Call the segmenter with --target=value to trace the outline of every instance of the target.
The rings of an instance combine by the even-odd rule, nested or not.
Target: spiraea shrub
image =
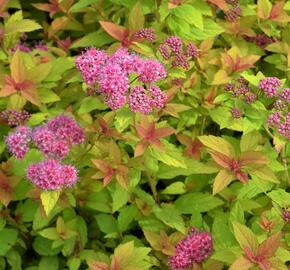
[[[0,265],[0,270],[155,270],[288,270],[290,263],[290,196],[289,192],[290,130],[290,2],[281,0],[34,0],[1,0],[0,5]]]

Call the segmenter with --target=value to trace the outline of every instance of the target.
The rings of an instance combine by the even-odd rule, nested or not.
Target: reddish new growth
[[[93,48],[91,48],[76,58],[76,66],[80,71],[86,83],[91,87],[95,87],[96,83],[99,87],[98,91],[104,98],[107,104],[111,109],[116,110],[122,107],[128,102],[130,109],[134,112],[138,111],[146,114],[151,112],[153,108],[160,109],[165,106],[166,98],[164,93],[156,86],[153,84],[161,79],[166,77],[166,72],[162,64],[155,60],[149,59],[143,59],[135,54],[131,54],[126,48],[120,48],[113,54],[109,56],[103,51],[99,51]],[[130,92],[130,87],[129,76],[133,76],[135,76],[135,80],[139,81],[139,85],[132,87]],[[143,30],[137,35],[139,36],[151,33],[149,30]]]
[[[212,252],[212,238],[210,234],[206,232],[202,231],[198,231],[196,228],[192,228],[187,236],[177,244],[175,254],[174,256],[169,257],[169,265],[172,270],[179,270],[186,269],[190,267],[195,263],[199,263],[203,262],[206,258],[210,256]]]
[[[196,45],[190,42],[186,47],[184,53],[183,46],[184,48],[181,38],[180,38],[176,36],[171,36],[166,39],[164,43],[159,46],[159,51],[162,57],[167,60],[170,59],[173,61],[171,63],[173,67],[181,67],[185,69],[189,69],[189,60],[197,58],[199,54],[198,49]]]

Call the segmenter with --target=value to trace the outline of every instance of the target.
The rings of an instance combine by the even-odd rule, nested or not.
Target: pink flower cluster
[[[248,36],[244,36],[244,39],[247,41],[254,43],[259,47],[263,49],[264,48],[269,44],[273,43],[275,41],[274,38],[268,36],[264,34],[257,34],[257,35],[253,37]]]
[[[9,109],[8,109],[1,112],[0,115],[1,118],[6,121],[9,126],[18,126],[23,124],[30,118],[30,114],[26,111],[24,110],[20,111]]]
[[[257,95],[250,89],[248,81],[243,77],[240,77],[236,82],[232,83],[227,83],[224,88],[225,91],[230,92],[231,92],[234,97],[242,97],[245,102],[249,104],[254,102],[257,98]]]
[[[202,231],[198,231],[197,229],[193,228],[187,236],[176,245],[176,251],[174,256],[169,257],[169,265],[172,270],[179,270],[186,269],[190,267],[195,263],[200,263],[210,256],[212,252],[212,238],[210,234],[206,232]]]
[[[236,119],[241,118],[242,114],[240,110],[237,108],[232,108],[230,111],[232,115],[232,117]]]
[[[21,159],[24,157],[29,150],[29,143],[33,142],[36,147],[42,152],[46,159],[38,163],[30,164],[27,170],[27,178],[41,189],[52,190],[73,185],[77,179],[77,171],[73,166],[60,164],[60,161],[67,156],[72,146],[84,142],[84,132],[77,122],[70,117],[65,115],[60,115],[50,120],[44,125],[36,127],[32,130],[25,126],[18,126],[15,131],[9,134],[6,138],[6,143],[11,153],[14,154],[16,158]]]
[[[128,101],[131,111],[136,112],[141,112],[145,114],[152,112],[153,108],[160,109],[163,107],[166,102],[167,98],[167,96],[161,91],[159,87],[155,86],[152,86],[147,89],[146,89],[142,86],[134,86],[131,91],[128,97]]]
[[[280,112],[274,111],[276,112],[271,113],[269,116],[267,121],[269,126],[273,128],[277,128],[278,132],[280,135],[285,137],[288,139],[290,139],[290,112],[288,112],[285,116]]]
[[[52,159],[48,159],[37,163],[31,164],[28,168],[26,173],[29,180],[34,184],[40,188],[44,190],[55,190],[59,189],[63,187],[70,187],[74,185],[77,180],[77,171],[74,166],[61,164],[59,161]]]
[[[196,45],[190,42],[186,47],[185,52],[183,50],[183,44],[182,39],[176,36],[171,36],[166,39],[164,43],[159,46],[159,51],[162,57],[167,60],[171,58],[172,58],[172,66],[175,67],[181,67],[185,69],[189,69],[189,60],[190,58],[194,59],[198,57],[199,53],[198,54],[198,49]]]
[[[166,72],[162,64],[157,61],[149,59],[142,59],[138,56],[130,53],[126,48],[119,48],[115,53],[110,56],[103,51],[98,50],[94,48],[90,48],[77,57],[76,62],[76,66],[80,71],[85,82],[90,86],[98,84],[100,93],[104,98],[107,104],[111,109],[116,110],[124,106],[128,100],[128,103],[133,112],[139,111],[145,113],[151,112],[153,107],[161,109],[165,104],[166,100],[165,95],[154,83],[161,79],[166,77]],[[137,80],[141,85],[132,88],[131,92],[129,91],[130,87],[129,76],[134,74]],[[145,91],[139,91],[142,87]],[[149,110],[149,102],[151,108]],[[155,101],[158,100],[158,105]],[[141,105],[139,108],[137,104]],[[148,100],[154,100],[155,102]],[[161,97],[156,96],[157,94]]]
[[[131,40],[138,41],[146,40],[152,43],[153,42],[156,40],[156,37],[154,29],[150,28],[144,28],[134,33]]]
[[[33,50],[34,49],[36,49],[44,51],[48,51],[48,48],[46,44],[42,42],[39,42],[37,43],[33,46],[26,44],[28,43],[22,42],[18,42],[15,46],[15,47],[11,49],[12,52],[16,52],[17,50],[17,49],[22,52],[29,52]]]
[[[11,153],[18,159],[23,159],[26,154],[29,150],[29,143],[31,140],[31,129],[25,126],[18,126],[13,133],[11,133],[6,137],[5,141],[8,148]]]
[[[281,82],[278,78],[274,77],[267,77],[263,79],[262,79],[259,84],[258,88],[264,92],[267,97],[274,97],[276,94],[278,90],[278,88],[281,84]]]
[[[230,22],[236,22],[238,18],[238,16],[239,18],[241,14],[241,10],[240,7],[236,5],[237,6],[234,6],[230,9],[225,12],[225,19]]]

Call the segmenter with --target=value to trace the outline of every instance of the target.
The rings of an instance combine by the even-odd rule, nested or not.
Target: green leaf
[[[39,232],[39,236],[40,234],[41,236],[50,240],[56,240],[60,239],[60,238],[57,232],[56,228],[52,227],[54,228],[47,228]]]
[[[86,7],[92,4],[96,3],[96,1],[94,0],[79,0],[78,2],[73,5],[70,9],[70,12],[77,12],[81,9]]]
[[[51,89],[47,89],[41,88],[43,89],[38,89],[38,91],[39,97],[41,102],[47,104],[45,103],[50,103],[55,102],[60,100],[60,97],[54,93]]]
[[[127,190],[123,188],[119,185],[116,185],[116,187],[112,194],[112,211],[115,212],[119,210],[120,208],[126,204],[129,198],[129,194]]]
[[[164,194],[184,194],[186,191],[186,185],[182,182],[175,182],[165,188],[162,192]]]
[[[137,1],[133,8],[131,10],[129,14],[128,21],[129,28],[131,32],[134,32],[139,30],[143,28],[145,20],[144,14],[143,14],[141,5],[139,1]]]
[[[107,106],[97,97],[90,96],[82,99],[80,109],[79,107],[78,114],[80,114],[87,113],[97,109],[99,110],[103,110],[107,108]]]
[[[230,216],[229,218],[231,222],[236,221],[240,223],[244,223],[245,221],[244,216],[244,212],[240,202],[238,201],[237,200],[230,212]]]
[[[180,151],[172,144],[171,144],[164,140],[162,140],[163,145],[164,145],[166,150],[164,151],[160,151],[153,148],[150,148],[150,153],[153,157],[162,162],[170,166],[187,169],[185,168],[187,168],[184,157]]]
[[[172,13],[180,18],[202,30],[203,30],[203,20],[202,13],[193,6],[189,4],[183,4],[173,9]]]
[[[269,181],[275,183],[280,183],[280,182],[272,171],[272,170],[267,167],[257,168],[251,168],[247,166],[246,165],[246,169],[248,172],[252,177],[256,177],[260,179],[265,181]]]
[[[240,148],[242,152],[251,151],[255,150],[257,147],[260,139],[260,135],[257,131],[253,131],[246,134],[243,134],[242,138],[241,136]]]
[[[208,147],[210,149],[223,154],[229,157],[234,157],[235,155],[235,151],[232,145],[226,140],[220,137],[212,136],[213,135],[210,135],[206,136],[199,136],[198,138],[204,146]]]
[[[271,8],[272,10],[272,5],[270,1],[268,0],[258,0],[257,5],[257,14],[260,18],[265,19],[266,19],[270,16]]]
[[[270,197],[270,198],[282,208],[287,208],[289,206],[290,202],[290,193],[289,193],[284,190],[279,188],[279,189],[274,190],[266,194]]]
[[[39,25],[39,24],[32,20],[27,19],[23,19],[23,20],[11,22],[11,23],[6,24],[5,29],[5,35],[13,34],[16,33],[29,32],[43,28]]]
[[[183,233],[186,233],[186,230],[185,225],[180,212],[179,211],[174,205],[170,204],[162,204],[161,207],[155,207],[154,206],[153,211],[157,218],[170,227],[174,228]]]
[[[126,206],[121,209],[120,209],[117,221],[118,223],[118,229],[121,233],[122,232],[127,230],[129,225],[134,219],[137,215],[138,214],[138,210],[135,205],[131,204],[131,205]]]
[[[127,128],[133,123],[133,115],[131,111],[127,108],[123,107],[123,108],[119,110],[116,112],[115,121],[115,126],[118,132],[122,132]]]
[[[60,195],[60,191],[58,190],[54,190],[52,191],[42,191],[40,195],[42,205],[43,205],[46,215],[50,215],[49,214],[55,206],[58,200]]]
[[[257,252],[259,243],[258,242],[257,238],[253,232],[247,227],[244,225],[237,222],[232,222],[233,226],[234,232],[235,237],[239,244],[242,249],[249,248],[255,255]]]
[[[203,40],[214,37],[224,32],[223,28],[216,23],[212,20],[210,19],[204,18],[203,23],[203,30],[195,27],[191,27],[190,30],[190,31],[188,34],[188,38],[195,40]]]
[[[111,43],[115,40],[105,32],[103,31],[98,31],[96,32],[92,32],[77,40],[73,42],[73,44],[69,47],[72,49],[82,47],[91,47],[89,46],[101,47],[104,45]]]
[[[142,247],[134,247],[134,242],[132,241],[127,243],[126,243],[119,246],[115,249],[114,254],[114,258],[117,262],[119,269],[126,270],[144,270],[149,269],[152,265],[150,261],[150,257],[148,255],[151,250],[150,248]]]
[[[5,228],[0,231],[0,256],[5,256],[5,255],[16,242],[18,233],[17,232],[15,229],[11,229]]]
[[[214,242],[215,249],[219,250],[235,246],[236,245],[236,241],[233,234],[231,232],[228,222],[229,217],[228,214],[224,213],[218,213],[214,218],[213,226],[212,227],[212,231]]]
[[[100,229],[100,230],[106,234],[116,233],[118,231],[117,227],[117,223],[114,217],[110,215],[104,214],[98,214],[100,215],[96,215],[95,218]]]
[[[207,193],[195,192],[196,193],[192,193],[180,196],[175,202],[175,205],[178,210],[185,214],[190,214],[194,212],[195,211],[202,212],[206,212],[211,210],[219,206],[223,205],[223,201],[222,200]]]
[[[38,270],[48,270],[46,269],[54,270],[58,270],[59,268],[59,264],[58,257],[56,256],[53,256],[49,257],[42,257],[39,263]]]
[[[178,168],[164,164],[160,164],[159,166],[159,170],[157,173],[157,177],[163,179],[171,179],[177,176],[188,176],[194,174],[201,174],[199,173],[206,174],[212,174],[217,172],[218,168],[215,166],[209,166],[207,165],[192,159],[187,159],[186,157],[185,161],[186,169],[182,168]]]

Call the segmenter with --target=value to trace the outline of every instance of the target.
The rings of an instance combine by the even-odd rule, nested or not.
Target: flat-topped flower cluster
[[[30,149],[35,146],[44,156],[46,159],[38,163],[30,164],[27,170],[27,178],[34,184],[40,188],[46,190],[53,190],[71,186],[77,181],[77,171],[75,167],[71,165],[62,164],[61,162],[69,153],[72,146],[77,145],[83,142],[85,137],[84,132],[77,122],[70,117],[65,115],[60,115],[50,120],[45,124],[32,129],[23,125],[16,127],[15,131],[10,133],[6,138],[6,143],[10,152],[18,159],[23,159]]]
[[[89,87],[94,87],[98,86],[98,91],[104,98],[107,104],[111,109],[116,110],[124,106],[127,102],[134,113],[138,111],[145,114],[150,113],[154,108],[159,109],[165,105],[167,98],[165,94],[155,83],[159,80],[166,77],[166,72],[162,64],[155,60],[149,59],[143,59],[136,54],[132,54],[125,48],[119,48],[112,55],[108,55],[105,51],[93,48],[89,48],[76,58],[76,65],[80,72],[84,80]],[[130,87],[130,82],[129,77],[136,81],[137,85]]]

